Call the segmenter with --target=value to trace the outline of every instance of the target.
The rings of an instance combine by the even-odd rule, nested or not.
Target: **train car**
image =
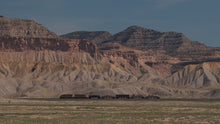
[[[161,98],[157,95],[153,95],[151,94],[147,96],[146,99],[159,99]]]
[[[82,94],[75,94],[73,98],[76,99],[88,99],[89,98],[88,95]]]
[[[89,99],[100,99],[101,98],[100,95],[89,95]]]
[[[72,99],[73,97],[73,95],[71,94],[63,94],[58,98],[63,99]]]
[[[104,95],[100,98],[105,99],[115,99],[115,96],[109,95]]]
[[[142,95],[138,94],[134,94],[130,97],[133,99],[143,99],[146,98]]]
[[[117,96],[116,94],[116,99],[129,99],[131,97],[127,94],[118,94]]]

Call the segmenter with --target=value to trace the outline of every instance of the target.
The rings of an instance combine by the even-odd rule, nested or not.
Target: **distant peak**
[[[127,27],[129,28],[143,28],[143,27],[136,25],[132,25],[132,26]]]
[[[134,25],[129,27],[125,30],[132,30],[136,31],[136,30],[149,31],[156,31],[154,30],[145,28],[140,26]],[[158,32],[157,30],[156,32]]]
[[[127,28],[128,29],[147,29],[136,25],[134,25]]]

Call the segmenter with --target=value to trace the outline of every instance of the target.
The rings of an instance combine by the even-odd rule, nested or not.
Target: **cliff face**
[[[165,33],[134,26],[131,27],[115,35],[112,35],[106,32],[77,32],[62,36],[70,39],[58,37],[40,25],[32,21],[16,19],[8,19],[0,16],[0,21],[4,20],[4,23],[0,23],[0,96],[31,97],[57,97],[63,93],[78,93],[107,95],[120,94],[141,94],[146,95],[150,93],[168,97],[220,97],[217,90],[220,89],[220,55],[219,48],[208,47],[197,42],[193,42],[188,39],[181,33],[169,32]],[[36,28],[32,28],[34,24]],[[28,31],[33,33],[27,33]]]
[[[39,24],[38,24],[32,20],[13,19],[11,19],[4,17],[0,17],[0,36],[6,36],[17,37],[21,37],[44,38],[56,38],[58,37],[55,33],[51,32],[46,28]]]
[[[91,64],[97,61],[92,59],[100,59],[100,54],[97,46],[94,44],[88,41],[84,40],[76,40],[48,38],[27,38],[7,37],[1,37],[0,40],[0,52],[1,58],[0,62],[44,62],[48,63],[52,62],[61,63],[74,63]]]

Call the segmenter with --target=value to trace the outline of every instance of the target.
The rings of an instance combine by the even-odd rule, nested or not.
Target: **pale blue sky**
[[[48,28],[59,35],[75,31],[97,31],[101,30],[108,31],[113,34],[121,31],[132,25],[136,25],[164,32],[169,31],[174,31],[183,33],[192,40],[201,42],[207,45],[212,46],[220,47],[220,0],[0,0],[0,15],[11,18],[32,19]]]

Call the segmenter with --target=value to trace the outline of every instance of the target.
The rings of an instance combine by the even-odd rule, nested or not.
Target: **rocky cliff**
[[[24,37],[41,38],[56,38],[58,37],[55,33],[51,32],[46,28],[40,24],[37,23],[32,20],[15,19],[11,19],[1,16],[0,19],[0,36],[4,36],[19,37]]]
[[[59,63],[71,63],[90,64],[96,62],[97,63],[99,61],[92,59],[100,59],[99,51],[97,46],[94,44],[88,41],[84,40],[76,40],[49,38],[28,38],[8,37],[1,37],[0,40],[0,52],[1,58],[0,62],[39,62],[54,63],[52,62]]]
[[[7,96],[18,97],[57,97],[63,93],[78,93],[108,95],[119,94],[157,94],[163,97],[219,97],[220,81],[220,55],[219,48],[208,47],[198,42],[192,42],[181,33],[169,32],[164,33],[135,26],[133,26],[115,35],[112,35],[106,32],[77,32],[62,36],[71,38],[69,39],[62,38],[55,35],[51,32],[33,21],[28,21],[17,19],[11,19],[0,17],[4,20],[8,20],[7,23],[0,23],[0,96],[9,97]],[[32,31],[31,35],[27,34],[27,31]],[[32,29],[32,24],[38,27]],[[7,31],[6,29],[1,27],[7,27]]]

